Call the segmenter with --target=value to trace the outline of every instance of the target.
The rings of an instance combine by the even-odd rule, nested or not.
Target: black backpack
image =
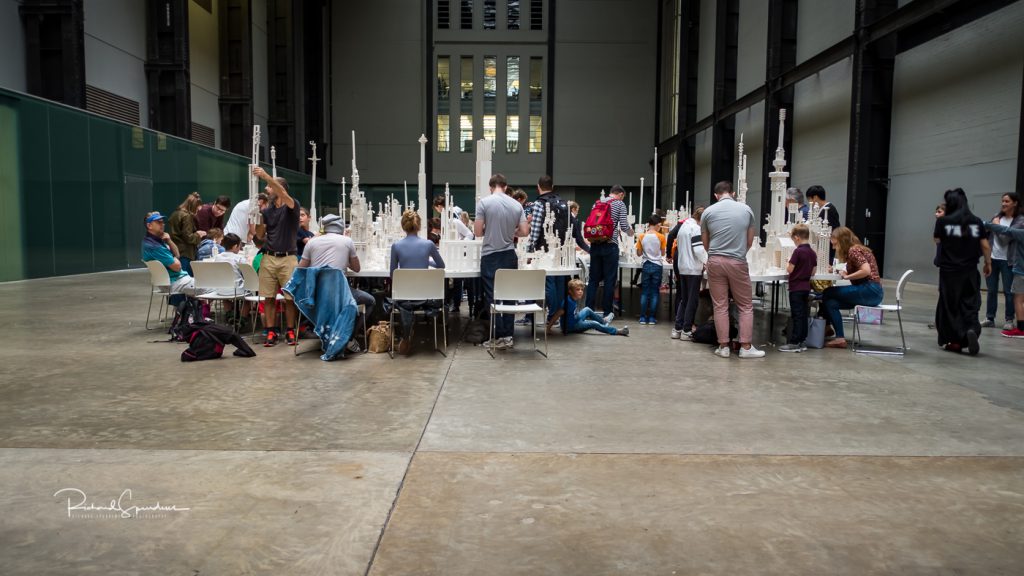
[[[202,321],[189,325],[183,333],[190,346],[181,353],[181,361],[186,362],[205,360],[220,358],[226,345],[231,344],[237,347],[233,355],[243,357],[252,357],[256,355],[249,345],[236,333],[228,326]]]
[[[556,192],[549,192],[538,197],[537,202],[541,203],[546,203],[550,208],[554,219],[553,226],[554,232],[565,242],[570,220],[570,214],[567,202],[559,197]],[[547,249],[546,240],[541,236],[534,247],[535,251],[541,249]],[[542,218],[544,209],[543,205],[538,207],[541,211]],[[535,219],[538,214],[534,214]]]
[[[185,334],[191,326],[204,321],[202,303],[196,298],[186,297],[177,305],[175,314],[168,331],[171,337],[170,341],[184,342],[188,339]]]

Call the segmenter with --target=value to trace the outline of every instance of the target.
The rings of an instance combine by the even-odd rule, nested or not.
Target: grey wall
[[[797,45],[797,63],[802,62],[850,35],[854,28],[856,0],[799,0],[798,6]]]
[[[715,24],[717,15],[716,8],[717,0],[700,0],[700,15],[699,36],[697,104],[696,115],[698,120],[712,113],[713,109],[714,81]]]
[[[968,193],[974,212],[983,217],[996,213],[1001,193],[1014,190],[1020,120],[1024,53],[1021,48],[1021,32],[1024,28],[1024,3],[1019,2],[896,57],[890,169],[891,181],[887,215],[885,276],[894,278],[908,267],[915,270],[913,281],[937,282],[937,272],[932,263],[933,210],[947,188],[962,187]]]
[[[599,2],[587,0],[561,0],[556,5],[556,83],[554,89],[554,176],[558,183],[609,187],[614,182],[639,187],[639,177],[645,177],[649,192],[654,173],[650,163],[653,158],[656,80],[657,30],[657,6],[655,2],[638,3],[632,0],[610,0]]]
[[[351,131],[356,130],[358,162],[361,181],[367,183],[399,183],[406,179],[415,190],[419,159],[418,139],[427,126],[424,116],[424,98],[423,13],[406,0],[378,0],[374,2],[336,2],[333,6],[333,20],[331,29],[333,112],[331,153],[333,160],[327,167],[328,178],[335,182],[351,173]],[[428,134],[428,151],[433,143],[433,136]]]
[[[739,0],[739,43],[737,53],[737,82],[736,92],[737,98],[744,95],[765,83],[768,9],[769,3],[762,0]]]
[[[794,118],[787,117],[785,130],[793,130],[793,150],[787,150],[787,169],[791,175],[789,184],[805,190],[812,184],[822,185],[827,193],[827,199],[839,209],[841,221],[846,222],[845,206],[847,191],[852,80],[851,72],[852,58],[847,58],[798,83],[794,92]],[[769,120],[777,124],[778,117]]]
[[[18,12],[18,0],[0,0],[0,52],[3,56],[0,60],[0,86],[19,91],[26,92],[26,81],[24,45],[24,38],[21,21]]]
[[[188,2],[189,18],[189,45],[192,121],[214,129],[216,146],[220,148],[221,140],[220,113],[218,100],[220,93],[219,30],[216,16],[218,12],[220,0],[212,0],[212,14],[207,12],[194,2]]]
[[[84,37],[86,70],[86,82],[90,85],[138,102],[140,106],[140,124],[148,127],[148,93],[144,66],[146,57],[146,12],[145,3],[134,0],[85,0],[84,5]]]

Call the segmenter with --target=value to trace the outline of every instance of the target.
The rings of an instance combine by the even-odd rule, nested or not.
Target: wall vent
[[[97,114],[136,126],[140,125],[140,106],[138,102],[86,84],[86,110]]]
[[[191,126],[192,130],[192,141],[211,147],[216,147],[215,140],[215,129],[198,123],[192,122]]]

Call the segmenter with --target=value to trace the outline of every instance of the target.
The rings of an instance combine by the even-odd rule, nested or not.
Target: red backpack
[[[591,243],[601,243],[610,241],[615,233],[614,223],[612,217],[612,213],[611,202],[605,202],[598,200],[594,205],[586,220],[583,230],[584,238]]]

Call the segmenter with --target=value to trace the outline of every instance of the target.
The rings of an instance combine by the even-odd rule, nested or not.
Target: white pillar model
[[[492,151],[490,141],[485,139],[477,140],[476,177],[476,203],[490,194],[489,181],[492,174]]]
[[[738,167],[737,190],[737,201],[741,203],[746,203],[746,199],[748,190],[747,177],[747,157],[744,153],[743,135],[741,132],[740,140],[738,146]]]
[[[643,204],[644,178],[642,177],[640,178],[639,203],[639,210],[637,216],[637,226],[642,227],[643,223],[646,222],[646,217],[643,208]],[[639,227],[634,231],[639,232]]]
[[[785,198],[789,173],[783,170],[786,166],[785,151],[783,147],[784,125],[786,110],[780,108],[779,117],[779,142],[773,164],[775,170],[769,174],[771,199],[771,210],[767,229],[768,235],[781,236],[786,234],[785,206]]]
[[[272,177],[277,178],[276,161],[276,147],[271,145],[270,152],[272,163]]]
[[[654,164],[653,162],[654,175],[652,188],[653,194],[653,208],[652,212],[657,212],[658,202],[658,196],[659,192],[658,187],[658,164],[657,147],[654,147]]]
[[[344,177],[341,180],[341,200],[339,206],[339,214],[343,227],[346,222],[346,187],[345,189],[346,181]]]
[[[311,191],[310,206],[308,210],[309,217],[309,221],[319,232],[319,221],[317,216],[316,187],[316,171],[317,163],[320,159],[317,157],[316,150],[317,146],[314,140],[309,142],[312,148],[312,155],[308,159],[312,162],[311,177]]]
[[[259,188],[259,178],[252,173],[253,169],[259,165],[259,149],[261,137],[261,130],[259,125],[253,125],[252,152],[249,174],[249,223],[253,225],[262,223],[258,200]]]
[[[428,141],[424,134],[418,139],[420,146],[420,160],[418,176],[418,202],[417,209],[421,219],[420,237],[427,238],[429,229],[429,224],[428,205],[426,196],[425,149],[426,142]]]

